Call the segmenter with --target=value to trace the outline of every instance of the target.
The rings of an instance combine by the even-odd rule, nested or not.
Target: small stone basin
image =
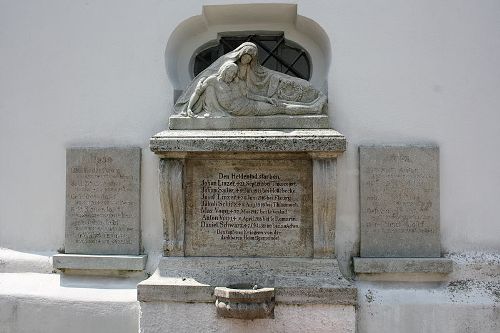
[[[275,288],[260,288],[256,285],[246,284],[239,284],[226,287],[216,287],[214,291],[214,296],[217,298],[215,303],[218,317],[227,318],[247,319],[247,320],[263,318],[274,318],[275,296]]]

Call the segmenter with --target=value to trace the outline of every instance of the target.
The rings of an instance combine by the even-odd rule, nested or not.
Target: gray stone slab
[[[162,211],[164,236],[163,252],[165,256],[184,256],[184,236],[185,214],[185,197],[184,174],[184,164],[183,160],[171,159],[160,159],[159,166],[159,182],[160,202]]]
[[[330,128],[328,115],[314,115],[292,116],[283,115],[269,116],[250,116],[228,117],[206,118],[196,118],[177,115],[174,115],[169,118],[169,128],[173,130],[190,130],[223,129],[287,129],[291,128],[304,129],[325,129]]]
[[[67,254],[58,254],[53,256],[53,264],[54,268],[61,269],[90,270],[116,270],[137,271],[141,271],[145,269],[147,259],[147,255],[139,255],[135,256],[131,255],[89,255]]]
[[[231,130],[223,131],[201,130],[176,130],[164,131],[153,136],[150,140],[150,148],[154,153],[167,156],[172,153],[188,152],[293,152],[342,153],[346,148],[346,141],[343,135],[331,129],[308,130],[304,129],[294,130]]]
[[[140,148],[68,148],[66,155],[67,168],[66,175],[66,209],[65,252],[79,254],[125,254],[136,255],[140,253],[140,160],[141,152]]]
[[[186,205],[185,256],[226,256],[313,257],[312,187],[312,162],[308,160],[202,160],[195,159],[186,161]]]
[[[365,273],[369,274],[374,273],[450,273],[453,269],[453,263],[451,259],[445,258],[366,258],[354,257],[354,271],[357,273]]]
[[[434,146],[364,146],[359,148],[360,156],[360,207],[361,229],[360,251],[361,257],[440,257],[439,202],[439,149]]]
[[[332,304],[353,305],[357,304],[357,289],[341,276],[336,259],[280,258],[265,258],[169,257],[162,257],[157,272],[150,278],[138,284],[138,300],[148,302],[160,301],[187,302],[203,302],[210,303],[215,301],[214,292],[215,287],[226,287],[234,285],[249,284],[264,288],[276,288],[276,302],[284,304]]]

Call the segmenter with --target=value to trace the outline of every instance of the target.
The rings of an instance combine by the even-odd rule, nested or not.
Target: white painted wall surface
[[[139,305],[136,299],[136,280],[127,280],[115,278],[83,277],[62,276],[57,274],[15,273],[1,274],[0,291],[0,333],[61,333],[65,332],[78,333],[99,332],[116,333],[137,333],[139,329]]]
[[[29,1],[1,1],[0,6],[0,152],[0,246],[25,251],[54,251],[64,245],[65,148],[69,146],[133,145],[143,147],[142,192],[143,243],[147,252],[161,250],[161,220],[157,189],[156,158],[147,148],[149,136],[165,128],[173,100],[173,88],[167,77],[164,57],[168,39],[179,24],[192,16],[201,15],[203,4],[244,3],[240,1]],[[442,242],[444,251],[459,251],[465,249],[500,249],[500,226],[496,212],[496,202],[500,196],[500,154],[496,153],[500,137],[500,4],[497,0],[465,1],[409,1],[298,1],[298,14],[314,20],[326,31],[331,43],[331,65],[328,72],[330,108],[334,127],[348,137],[349,149],[339,162],[337,249],[342,259],[357,252],[359,224],[357,146],[362,143],[391,143],[434,142],[441,147],[441,210]]]

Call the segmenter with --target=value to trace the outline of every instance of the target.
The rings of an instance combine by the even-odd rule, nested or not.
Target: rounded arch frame
[[[165,51],[165,64],[168,77],[177,96],[187,85],[191,79],[191,60],[193,55],[209,42],[217,39],[219,34],[229,31],[284,31],[286,39],[301,45],[310,55],[312,71],[310,81],[315,87],[327,93],[327,77],[331,59],[331,44],[328,36],[318,23],[311,19],[298,14],[296,4],[274,4],[243,4],[221,5],[204,5],[201,14],[188,18],[179,24],[169,37]]]

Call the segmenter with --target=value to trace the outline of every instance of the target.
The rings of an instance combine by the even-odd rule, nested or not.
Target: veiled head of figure
[[[228,83],[233,81],[236,76],[238,72],[238,66],[233,62],[225,62],[220,68],[218,72],[219,76],[224,82]]]
[[[258,51],[257,47],[254,43],[248,42],[241,44],[240,49],[239,56],[241,63],[246,64],[250,63],[251,61],[257,57],[257,53]]]

